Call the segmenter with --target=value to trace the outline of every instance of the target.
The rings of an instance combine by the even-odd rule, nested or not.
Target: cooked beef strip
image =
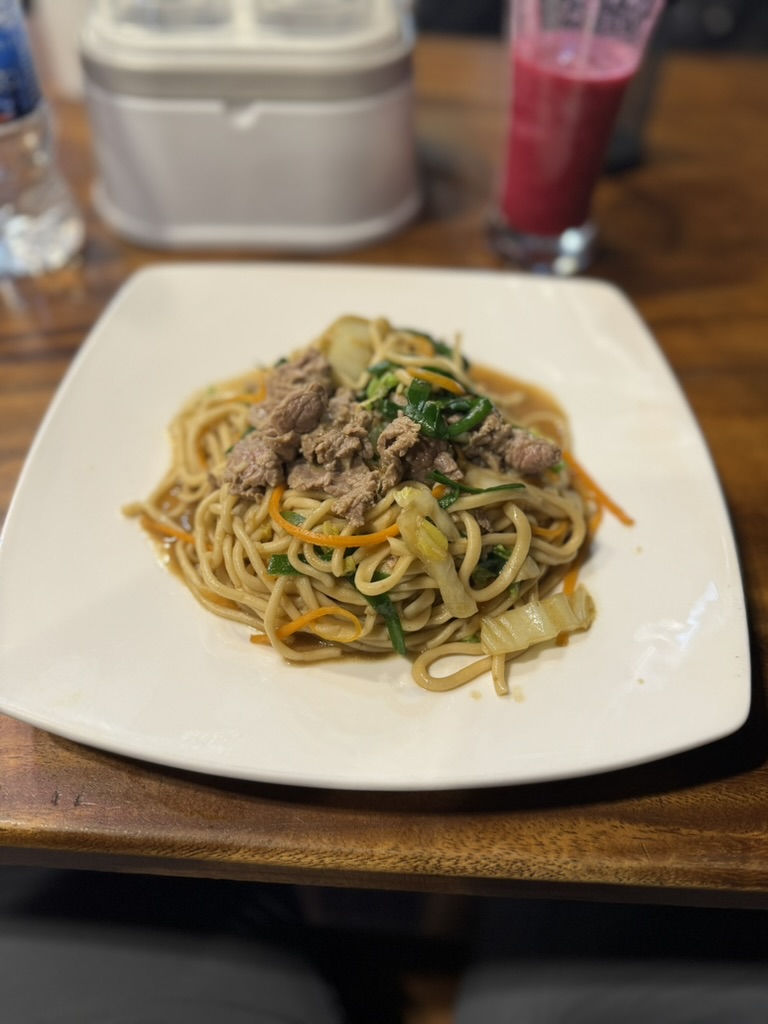
[[[400,482],[403,478],[404,468],[403,458],[419,440],[421,429],[419,424],[407,417],[399,415],[384,427],[377,440],[376,448],[379,458],[380,488],[381,493],[385,493]]]
[[[444,440],[421,437],[405,457],[405,477],[429,484],[434,482],[432,472],[437,471],[452,479],[457,480],[461,479],[463,474],[454,458],[450,444]]]
[[[326,356],[317,348],[311,347],[296,354],[289,360],[275,366],[270,372],[266,381],[267,403],[271,400],[279,400],[299,386],[315,382],[322,384],[329,394],[333,392],[332,369]]]
[[[293,433],[281,436],[267,435],[259,431],[254,431],[235,444],[229,456],[222,479],[228,483],[233,493],[252,498],[260,497],[266,488],[273,487],[284,482],[285,477],[284,466],[295,458],[297,450]]]
[[[377,441],[377,452],[382,459],[388,456],[402,457],[418,442],[421,432],[421,428],[419,424],[404,415],[398,415],[395,419],[388,423],[381,432]]]
[[[363,524],[367,512],[379,498],[378,475],[359,460],[343,470],[334,470],[324,466],[312,465],[300,459],[292,465],[288,473],[288,485],[292,488],[308,491],[319,490],[336,497],[333,507],[334,514],[346,519],[353,528],[357,528]]]
[[[561,450],[557,445],[522,428],[506,423],[498,411],[493,410],[476,430],[472,431],[467,442],[463,447],[464,456],[471,462],[496,470],[510,469],[527,474],[536,474],[558,463],[562,456]]]
[[[300,458],[287,468],[287,486],[294,489],[304,491],[322,491],[328,493],[328,487],[333,483],[335,472],[327,467],[309,464]]]
[[[292,431],[303,435],[314,429],[320,422],[328,407],[328,392],[320,382],[311,382],[307,384],[300,385],[285,394],[283,398],[275,405],[261,429],[271,433],[280,434]]]
[[[558,446],[544,438],[538,437],[523,429],[518,428],[513,430],[512,434],[504,450],[504,460],[507,467],[517,470],[525,474],[536,474],[555,465],[562,460],[562,451]]]
[[[297,456],[302,434],[316,426],[327,409],[328,397],[324,387],[319,381],[299,385],[287,393],[264,414],[261,426],[235,444],[227,462],[223,479],[229,483],[231,492],[251,497],[258,496],[263,489],[285,482],[285,465],[293,462]]]
[[[361,409],[361,415],[339,422],[332,420],[323,422],[301,439],[301,451],[304,458],[311,463],[339,469],[349,466],[356,457],[371,459],[373,455],[373,449],[368,436],[371,419],[370,414]]]
[[[377,474],[361,463],[336,476],[333,486],[328,492],[338,496],[333,507],[334,514],[346,519],[353,528],[359,528],[364,522],[367,514],[379,498],[379,480]]]
[[[285,482],[298,490],[319,490],[336,497],[334,512],[358,528],[369,510],[385,492],[407,478],[431,484],[433,470],[458,481],[463,475],[449,441],[424,437],[419,424],[402,414],[384,426],[374,449],[369,437],[374,422],[371,410],[359,404],[353,392],[343,387],[333,392],[331,365],[323,353],[311,347],[270,371],[266,384],[267,398],[255,407],[250,420],[256,428],[232,448],[223,477],[234,493],[257,499],[268,488]],[[557,446],[521,428],[509,425],[495,409],[462,446],[462,453],[469,461],[498,470],[509,469],[534,474],[558,462],[562,454]]]

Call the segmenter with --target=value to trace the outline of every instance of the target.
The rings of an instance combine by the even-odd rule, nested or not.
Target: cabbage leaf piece
[[[484,617],[481,622],[480,641],[487,654],[518,654],[537,644],[554,640],[560,636],[589,628],[595,616],[594,602],[585,587],[580,585],[572,594],[558,593],[509,610],[496,617]]]
[[[356,390],[361,387],[373,353],[373,341],[370,322],[360,317],[350,315],[340,317],[328,328],[318,342],[318,346],[330,362],[336,386],[350,388]]]
[[[477,613],[477,604],[460,579],[452,556],[449,550],[449,537],[445,533],[458,536],[458,531],[448,515],[441,509],[433,496],[425,489],[414,486],[407,486],[395,493],[395,499],[402,509],[397,519],[401,539],[412,554],[419,559],[426,573],[436,582],[448,613],[454,618],[465,619]],[[446,532],[441,529],[447,520]]]

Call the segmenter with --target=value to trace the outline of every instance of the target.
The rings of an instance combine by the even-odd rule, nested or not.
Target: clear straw
[[[601,8],[602,0],[587,0],[586,7],[576,59],[575,66],[577,70],[581,71],[585,70],[588,64],[593,40]]]
[[[518,10],[518,16],[515,23],[512,27],[513,38],[516,36],[530,38],[537,38],[540,29],[539,22],[539,0],[520,0],[519,4],[513,3],[513,9]]]

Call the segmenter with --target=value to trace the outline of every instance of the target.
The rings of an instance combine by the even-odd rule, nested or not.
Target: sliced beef
[[[270,371],[266,380],[267,402],[281,399],[288,393],[300,386],[316,382],[322,384],[329,394],[333,391],[332,372],[331,365],[327,358],[318,348],[311,347],[298,353],[288,361],[279,364]]]
[[[267,435],[259,431],[255,431],[235,444],[229,456],[222,479],[228,483],[233,493],[253,498],[260,496],[265,489],[283,483],[285,478],[285,465],[297,457],[296,436],[293,432],[286,435]]]
[[[315,428],[327,409],[328,395],[323,385],[319,382],[298,385],[263,413],[262,424],[236,444],[229,455],[223,479],[228,482],[233,493],[255,498],[267,488],[285,482],[285,467],[297,458],[303,432]]]
[[[364,522],[367,513],[378,499],[379,495],[377,475],[360,460],[349,467],[340,471],[317,465],[310,464],[300,459],[291,466],[287,478],[288,486],[299,490],[308,491],[318,490],[337,498],[333,506],[333,513],[345,519],[355,528],[360,527]]]
[[[537,436],[521,428],[516,428],[512,433],[504,449],[504,460],[507,467],[521,472],[525,474],[537,474],[559,463],[562,457],[562,451],[558,446],[546,439]]]
[[[469,461],[498,471],[508,469],[527,474],[536,474],[558,463],[562,456],[561,449],[555,444],[524,429],[507,423],[495,409],[486,418],[477,430],[470,432],[468,441],[463,447],[463,453]]]
[[[373,458],[373,449],[368,436],[372,420],[370,412],[355,402],[352,393],[342,389],[329,402],[327,418],[301,438],[301,452],[307,462],[340,470],[350,467],[355,460]]]
[[[384,427],[378,438],[376,447],[379,458],[380,490],[384,493],[399,483],[404,477],[404,456],[419,441],[421,426],[406,416],[398,416]]]
[[[402,458],[419,440],[421,433],[421,426],[413,420],[406,416],[398,415],[395,419],[388,423],[380,433],[377,443],[377,449],[379,456],[383,459],[387,457],[395,457]]]
[[[328,489],[328,493],[338,496],[333,507],[334,513],[344,519],[354,528],[359,528],[364,523],[367,513],[375,504],[379,498],[379,481],[377,475],[361,462],[347,470],[336,475],[332,484]]]
[[[339,469],[348,468],[356,457],[371,459],[373,452],[367,432],[356,426],[346,425],[341,427],[331,421],[321,424],[301,439],[301,454],[310,463]]]
[[[364,422],[367,429],[370,424],[371,413],[359,404],[353,391],[347,388],[338,388],[329,401],[329,415],[332,420],[339,425],[355,422]]]
[[[437,471],[452,479],[459,480],[463,475],[453,455],[451,446],[445,440],[422,437],[407,454],[404,460],[406,477],[431,485],[434,481],[432,473]]]
[[[291,488],[302,491],[311,491],[318,490],[328,493],[328,487],[332,484],[334,477],[333,470],[317,465],[311,465],[300,459],[291,465],[287,473],[287,485]]]
[[[433,482],[432,472],[436,470],[453,479],[460,479],[463,475],[455,459],[450,444],[444,440],[423,437],[420,425],[406,416],[399,416],[386,426],[380,435],[377,444],[377,450],[380,460],[381,494],[404,479],[410,479],[429,484]]]
[[[331,365],[320,349],[310,348],[271,370],[266,383],[267,397],[255,407],[250,419],[255,429],[233,447],[222,477],[234,493],[257,499],[266,489],[284,483],[297,490],[320,491],[335,497],[334,512],[356,528],[362,525],[369,510],[383,494],[406,478],[431,485],[434,470],[456,481],[463,477],[453,446],[447,440],[424,437],[420,425],[401,413],[381,431],[374,449],[370,439],[374,414],[358,403],[349,388],[333,389]],[[557,446],[521,428],[510,426],[495,409],[462,445],[462,455],[472,462],[498,470],[511,469],[533,475],[560,461],[561,453]]]
[[[270,433],[283,434],[293,431],[301,435],[307,434],[319,424],[328,407],[328,392],[320,382],[311,382],[307,384],[298,385],[284,395],[271,411],[259,429]]]

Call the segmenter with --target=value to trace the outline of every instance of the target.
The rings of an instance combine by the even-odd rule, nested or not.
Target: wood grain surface
[[[636,769],[554,784],[431,794],[372,794],[306,790],[228,781],[147,765],[83,747],[0,716],[0,862],[208,876],[372,888],[754,906],[768,906],[768,732],[764,710],[768,630],[768,203],[768,62],[755,57],[674,55],[666,61],[647,134],[648,156],[643,166],[602,180],[594,206],[602,231],[602,251],[589,276],[613,282],[629,296],[652,329],[694,408],[719,472],[739,543],[753,634],[754,696],[750,720],[737,734],[707,747]],[[504,101],[502,54],[493,42],[424,37],[416,47],[417,129],[427,199],[418,221],[392,239],[334,260],[407,266],[498,267],[485,239],[486,216],[501,150]],[[126,244],[110,234],[93,212],[90,200],[92,173],[87,120],[79,103],[55,104],[62,163],[88,215],[85,257],[74,267],[36,282],[0,282],[0,514],[4,514],[34,432],[69,362],[114,293],[134,270],[175,257]],[[280,253],[217,253],[228,259],[285,258]]]

